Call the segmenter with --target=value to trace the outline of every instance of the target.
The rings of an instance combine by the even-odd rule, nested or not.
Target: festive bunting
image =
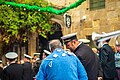
[[[9,2],[0,0],[0,4],[10,5],[11,6],[25,9],[34,11],[47,12],[59,15],[65,13],[65,12],[78,6],[82,4],[80,3],[82,3],[86,0],[79,0],[65,8],[60,10],[55,9],[49,6],[45,8],[40,7],[35,5],[32,6],[27,4],[20,4],[13,2]]]

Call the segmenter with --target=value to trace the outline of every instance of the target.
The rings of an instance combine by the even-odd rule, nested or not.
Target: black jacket
[[[23,76],[23,80],[33,80],[33,75],[32,64],[29,62],[25,62],[23,65],[23,71],[24,69]]]
[[[114,54],[115,54],[113,50],[108,44],[104,44],[102,48],[100,49],[99,56],[101,64],[103,71],[104,77],[107,78],[114,78],[116,76],[115,63],[115,58]]]
[[[4,69],[3,72],[3,79],[1,80],[23,80],[23,66],[21,64],[13,63],[11,64]]]
[[[2,79],[3,75],[3,69],[4,68],[0,67],[0,79]]]
[[[91,48],[86,45],[82,43],[75,49],[74,54],[75,52],[75,54],[79,59],[82,63],[84,67],[86,70],[88,77],[89,80],[97,80],[97,79],[99,72],[99,63],[97,55],[93,52]]]

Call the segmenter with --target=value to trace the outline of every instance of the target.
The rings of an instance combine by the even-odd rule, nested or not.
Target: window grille
[[[101,9],[105,8],[105,0],[90,0],[89,2],[90,6],[90,10],[94,10]]]

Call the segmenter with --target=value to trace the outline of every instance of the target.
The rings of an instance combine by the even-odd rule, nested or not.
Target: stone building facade
[[[102,0],[100,1],[104,1],[105,4],[103,8],[99,9],[91,10],[90,7],[91,6],[90,1],[93,1],[91,0],[87,0],[85,1],[80,5],[79,6],[68,11],[67,12],[71,17],[71,27],[69,28],[67,28],[64,22],[64,20],[63,15],[55,15],[58,16],[56,19],[52,19],[55,21],[59,23],[60,24],[61,24],[63,35],[69,34],[72,33],[77,32],[77,35],[78,39],[82,38],[86,38],[90,39],[90,38],[92,34],[92,32],[100,32],[98,33],[105,32],[109,32],[113,31],[120,30],[120,0]],[[74,3],[74,2],[78,0],[49,0],[49,2],[50,2],[56,6],[60,8],[69,6],[69,5]],[[112,45],[114,45],[113,40],[111,44]],[[96,2],[101,0],[93,0],[96,1]],[[85,18],[84,20],[82,19]],[[60,16],[62,17],[59,17]]]

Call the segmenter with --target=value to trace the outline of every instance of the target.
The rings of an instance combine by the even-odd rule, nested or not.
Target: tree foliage
[[[12,43],[16,41],[27,41],[31,34],[36,32],[44,37],[46,37],[46,35],[49,31],[50,33],[51,28],[50,19],[52,15],[52,14],[38,11],[29,11],[25,9],[21,8],[20,10],[20,8],[16,8],[8,5],[0,5],[0,33],[2,37],[2,41],[4,41],[8,43]],[[48,6],[48,3],[43,0],[26,0],[22,1],[18,0],[14,0],[14,2],[21,3],[29,4],[32,5],[36,5],[41,7],[45,7]]]

